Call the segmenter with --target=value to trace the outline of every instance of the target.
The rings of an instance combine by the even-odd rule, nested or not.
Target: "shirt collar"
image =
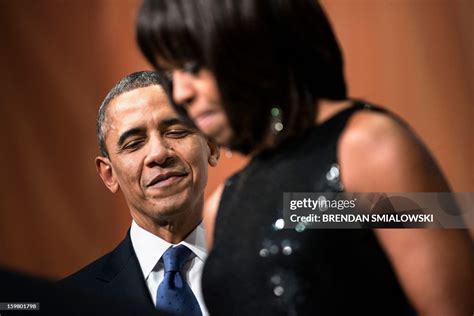
[[[133,220],[130,230],[130,238],[144,276],[146,280],[153,269],[164,253],[172,244],[146,230],[141,227]],[[182,244],[188,247],[196,256],[200,260],[204,262],[207,256],[207,252],[204,231],[201,223],[182,241],[178,244]]]

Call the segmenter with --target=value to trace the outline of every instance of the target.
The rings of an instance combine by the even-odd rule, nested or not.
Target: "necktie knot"
[[[183,267],[190,257],[192,252],[189,248],[183,245],[178,245],[180,246],[172,247],[168,248],[163,255],[164,272],[178,271],[179,273]]]

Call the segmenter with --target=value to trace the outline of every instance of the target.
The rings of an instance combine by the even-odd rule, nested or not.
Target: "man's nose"
[[[173,97],[174,101],[178,104],[184,105],[185,106],[190,104],[195,95],[195,92],[191,76],[191,74],[184,72],[180,70],[174,70],[172,75],[173,91]]]
[[[173,151],[170,145],[165,140],[160,137],[152,137],[149,141],[148,146],[148,150],[147,155],[145,159],[145,165],[149,167],[153,167],[157,165],[162,166],[166,164],[173,156]]]

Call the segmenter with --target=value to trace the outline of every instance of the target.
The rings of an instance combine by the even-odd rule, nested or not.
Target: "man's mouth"
[[[179,181],[183,178],[188,175],[188,173],[183,171],[168,171],[170,172],[165,172],[158,175],[149,182],[146,186],[149,187],[153,186],[158,187],[162,187],[170,185],[175,183]]]

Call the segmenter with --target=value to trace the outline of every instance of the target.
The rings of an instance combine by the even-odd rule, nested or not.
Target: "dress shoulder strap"
[[[340,135],[346,126],[347,123],[354,113],[361,111],[373,111],[387,114],[391,116],[393,115],[383,108],[373,104],[360,100],[353,100],[352,105],[337,113],[319,125],[318,128],[321,132],[326,133],[330,133],[338,139]]]
[[[327,161],[333,161],[330,165],[326,166],[327,172],[328,186],[336,191],[341,191],[345,189],[340,181],[340,170],[337,150],[340,137],[353,114],[360,111],[367,111],[383,113],[391,117],[405,126],[406,124],[398,117],[394,114],[379,106],[360,100],[353,100],[352,105],[337,113],[318,126],[315,132],[321,136],[326,144],[328,159]]]

